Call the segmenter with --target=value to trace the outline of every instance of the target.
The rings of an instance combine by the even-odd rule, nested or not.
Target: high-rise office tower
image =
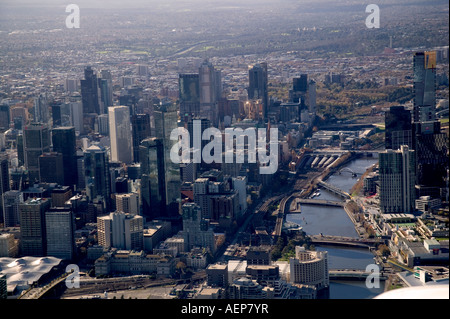
[[[143,228],[144,220],[142,216],[127,214],[119,212],[115,212],[105,216],[99,217],[97,218],[98,230],[98,241],[100,245],[106,248],[114,247],[114,248],[130,250],[142,250],[144,246],[143,237]]]
[[[81,88],[81,92],[83,108],[83,114],[90,114],[94,113],[97,114],[101,114],[99,105],[98,92],[98,81],[97,76],[93,69],[89,66],[87,66],[84,71],[85,79],[80,79]]]
[[[131,119],[132,132],[133,148],[133,159],[135,163],[140,163],[139,154],[139,146],[142,140],[151,136],[150,115],[148,114],[134,114]]]
[[[205,118],[198,117],[194,117],[187,122],[187,129],[189,133],[190,137],[190,146],[192,149],[195,145],[194,144],[194,139],[198,140],[200,139],[201,140],[201,144],[197,146],[201,148],[199,151],[202,151],[204,148],[210,141],[202,139],[203,132],[207,129],[211,127],[211,122],[209,119]],[[197,133],[200,136],[196,136]]]
[[[47,242],[47,255],[66,260],[73,260],[76,254],[75,233],[75,220],[73,212],[69,209],[65,208],[50,208],[45,214],[45,218]]]
[[[166,213],[166,199],[165,176],[164,149],[163,140],[158,138],[147,138],[142,141],[140,147],[141,179],[141,187],[142,209],[143,216],[150,220],[167,216]]]
[[[113,106],[108,108],[109,114],[109,123],[111,150],[111,161],[121,162],[127,164],[133,164],[132,135],[130,117],[130,111],[128,106]]]
[[[180,110],[180,116],[183,123],[187,121],[194,116],[200,116],[200,85],[199,74],[179,74],[179,88]]]
[[[400,149],[400,145],[407,145],[411,148],[413,147],[412,142],[412,121],[411,112],[403,107],[405,106],[394,106],[390,107],[389,111],[385,113],[385,148],[395,150]]]
[[[425,122],[413,123],[413,137],[414,149],[416,153],[417,177],[416,184],[424,187],[445,188],[448,165],[448,138],[445,132],[441,132],[440,123],[439,121],[434,121],[430,122]]]
[[[409,213],[414,211],[415,207],[415,198],[416,160],[414,151],[410,150],[408,146],[403,145],[399,150],[387,150],[379,155],[380,192],[380,206],[382,213]]]
[[[102,114],[98,116],[98,133],[101,135],[105,136],[109,136],[109,115],[107,114]]]
[[[39,181],[39,156],[46,152],[50,152],[50,133],[48,128],[45,124],[39,123],[32,123],[29,125],[25,126],[23,133],[24,159],[25,168],[28,170],[30,183],[34,183],[35,181]]]
[[[76,147],[76,140],[75,127],[61,127],[57,128],[54,128],[51,133],[52,137],[53,151],[57,152],[62,154],[64,165],[64,182],[62,185],[73,187],[77,182],[77,178]]]
[[[48,124],[50,118],[49,115],[49,106],[47,96],[46,94],[40,94],[39,96],[35,98],[34,103],[34,122],[38,122],[46,124]]]
[[[79,85],[79,80],[75,79],[72,79],[68,78],[65,80],[64,87],[67,93],[68,92],[74,92],[78,91]]]
[[[269,106],[268,85],[268,74],[267,63],[263,62],[255,65],[249,69],[249,78],[248,97],[250,100],[257,99],[261,99],[263,104],[262,114],[264,121],[267,121],[268,111]]]
[[[178,117],[176,105],[171,104],[165,104],[154,110],[155,128],[155,135],[162,140],[164,147],[164,158],[163,156],[165,173],[165,187],[167,215],[169,217],[180,217],[181,201],[181,188],[180,165],[172,161],[170,157],[171,148],[178,142],[170,139],[170,136],[173,130],[177,128]]]
[[[79,101],[74,101],[76,102],[71,102],[69,103],[70,117],[70,122],[71,126],[74,126],[76,131],[77,131],[81,134],[84,134],[83,112],[83,106],[81,102]]]
[[[34,199],[30,198],[23,203],[19,204],[19,210],[21,241],[21,254],[27,256],[35,256],[37,257],[46,256],[47,250],[47,240],[45,218],[45,214],[49,209],[51,205],[51,199],[42,198]]]
[[[15,227],[20,225],[19,212],[19,205],[23,200],[23,195],[21,191],[15,190],[11,190],[6,192],[2,194],[3,208],[3,218],[5,227]]]
[[[108,107],[113,106],[113,96],[112,77],[110,71],[106,70],[102,70],[101,73],[99,80],[98,78],[98,83],[100,90],[100,102],[102,103],[102,107],[101,109],[104,114],[108,112]]]
[[[8,130],[10,126],[11,117],[10,116],[10,109],[9,105],[5,104],[1,105],[0,106],[0,131]]]
[[[316,111],[316,83],[314,80],[308,79],[308,74],[301,74],[300,77],[293,78],[292,87],[289,92],[289,101],[292,103],[298,103],[300,107],[299,108],[299,117],[301,120],[301,113],[307,111],[305,112],[311,113],[314,118]]]
[[[0,220],[2,220],[3,213],[2,196],[2,195],[10,190],[10,185],[9,168],[8,157],[6,154],[0,153]]]
[[[52,112],[52,126],[53,128],[58,127],[62,125],[62,113],[63,103],[59,101],[53,101],[50,105]]]
[[[200,116],[208,118],[215,127],[218,123],[218,102],[220,98],[221,93],[220,89],[221,87],[220,80],[221,82],[220,72],[214,68],[214,66],[209,61],[205,60],[201,65],[199,69],[199,82],[200,104]]]
[[[86,192],[90,200],[94,200],[97,196],[101,196],[105,202],[106,206],[109,207],[110,187],[109,163],[106,150],[102,147],[97,145],[92,145],[84,151],[84,172]]]
[[[63,157],[61,153],[53,152],[46,152],[39,156],[38,165],[39,163],[39,178],[40,182],[45,183],[56,183],[60,185],[64,185],[64,164]]]
[[[98,79],[96,74],[93,69],[89,66],[87,66],[84,71],[85,75],[85,79],[80,80],[81,86],[81,95],[83,110],[82,127],[82,133],[87,134],[91,132],[95,132],[97,120],[98,115],[102,113],[102,110],[100,109],[99,96]],[[76,126],[75,124],[72,125]]]
[[[434,121],[436,117],[436,51],[427,51],[425,52],[416,52],[413,57],[413,93],[414,109],[413,118],[414,122],[423,122]]]

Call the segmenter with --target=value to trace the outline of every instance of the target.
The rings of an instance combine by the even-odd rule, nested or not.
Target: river
[[[317,234],[351,237],[359,238],[352,222],[343,208],[335,207],[308,205],[301,205],[302,214],[287,214],[286,221],[295,223],[300,225],[307,234],[312,235],[319,235]],[[315,248],[318,250],[324,250],[328,251],[328,257],[329,269],[358,269],[365,270],[368,264],[374,264],[373,254],[368,250],[364,249],[342,248],[321,246]],[[367,288],[364,281],[330,281],[330,299],[369,299],[374,297],[384,291],[384,281],[380,282],[380,288]],[[337,173],[329,177],[326,182],[338,187],[343,190],[349,192],[358,179],[353,177],[350,172],[345,171],[340,174]],[[367,169],[379,160],[376,158],[361,158],[352,161],[345,166],[354,172],[360,177]],[[341,200],[338,196],[321,189],[320,194],[316,199]]]

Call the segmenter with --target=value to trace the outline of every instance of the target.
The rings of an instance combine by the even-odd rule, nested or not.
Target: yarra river
[[[286,221],[295,223],[303,227],[303,230],[309,235],[320,235],[318,234],[360,238],[355,229],[354,225],[343,208],[335,207],[308,205],[301,205],[302,214],[287,214]],[[329,269],[358,269],[365,270],[367,265],[375,263],[373,254],[368,249],[352,248],[339,248],[327,246],[318,246],[315,250],[328,251],[328,259]],[[367,288],[364,280],[360,281],[330,281],[330,299],[371,299],[384,291],[384,281],[380,281],[380,288]],[[336,173],[328,178],[326,182],[350,193],[350,190],[367,168],[378,162],[378,158],[359,158],[344,166],[357,173],[358,177],[354,177],[348,172]],[[342,199],[333,194],[321,188],[320,194],[316,199],[340,200]]]

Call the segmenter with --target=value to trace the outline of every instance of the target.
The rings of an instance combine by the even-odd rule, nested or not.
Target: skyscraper
[[[311,113],[314,118],[316,111],[316,83],[314,80],[308,79],[308,74],[301,74],[300,77],[293,78],[292,87],[289,92],[289,101],[292,103],[299,103],[299,112],[298,116],[300,120],[302,116],[302,112]]]
[[[414,74],[413,78],[414,112],[413,116],[414,122],[423,122],[434,121],[436,117],[435,111],[436,109],[436,51],[427,51],[425,52],[415,52],[413,59],[413,72]]]
[[[20,225],[19,212],[19,205],[23,200],[23,195],[21,191],[15,190],[11,190],[6,192],[2,194],[3,206],[3,211],[4,223],[5,227],[15,227]]]
[[[83,108],[83,114],[90,114],[94,113],[97,114],[101,114],[99,105],[98,92],[98,81],[97,76],[94,71],[90,66],[87,66],[84,71],[85,79],[80,79],[81,88],[81,92]]]
[[[75,238],[75,220],[73,212],[69,209],[65,208],[50,208],[45,214],[45,218],[47,241],[47,255],[66,260],[72,260],[75,256],[76,251]]]
[[[162,217],[166,217],[166,199],[165,176],[164,149],[163,140],[159,138],[147,138],[142,141],[140,146],[141,180],[141,187],[142,209],[143,216],[151,220]]]
[[[34,122],[38,122],[46,124],[48,124],[49,120],[49,109],[48,111],[49,106],[47,96],[46,94],[40,94],[36,99],[35,97],[34,106]]]
[[[193,116],[200,116],[200,85],[199,74],[179,74],[179,88],[180,108],[180,112],[181,120],[185,122],[189,120]]]
[[[410,150],[408,146],[404,145],[398,150],[387,150],[379,155],[380,192],[380,206],[382,213],[409,213],[414,211],[415,207],[415,198],[416,160],[414,151]]]
[[[7,130],[9,129],[10,125],[11,118],[10,115],[10,109],[9,105],[5,104],[1,105],[0,106],[0,131]]]
[[[53,152],[46,152],[39,156],[38,165],[39,163],[39,178],[40,182],[45,183],[56,183],[60,185],[64,185],[64,166],[63,157],[61,153]]]
[[[133,151],[133,159],[135,163],[140,163],[139,154],[139,146],[142,140],[151,136],[150,115],[148,114],[136,114],[132,116],[131,123],[132,129]]]
[[[130,111],[128,106],[114,106],[108,108],[109,112],[109,123],[111,150],[111,160],[128,164],[132,164],[133,160],[132,141],[132,135],[130,117]]]
[[[77,183],[77,176],[76,153],[76,142],[75,127],[60,127],[52,129],[52,137],[53,151],[57,152],[62,154],[64,165],[64,185],[72,187]]]
[[[445,188],[448,165],[448,138],[446,133],[441,132],[440,123],[439,121],[434,121],[430,122],[413,123],[413,137],[414,149],[416,153],[417,177],[416,184],[425,187]]]
[[[100,113],[107,113],[108,107],[113,106],[113,95],[112,78],[111,73],[107,70],[102,70],[101,72],[101,76],[98,80],[98,84],[100,89],[100,100],[102,104],[102,112]]]
[[[110,187],[109,160],[106,151],[103,147],[96,145],[92,145],[84,151],[84,172],[86,191],[87,195],[92,202],[97,196],[102,196],[107,208],[109,207]]]
[[[37,257],[46,256],[47,252],[47,240],[45,218],[45,213],[50,209],[51,200],[43,198],[33,199],[30,198],[23,203],[19,204],[20,227],[21,239],[21,254],[27,256],[35,256]]]
[[[181,188],[180,165],[172,161],[170,157],[171,148],[178,142],[170,139],[170,136],[173,130],[177,128],[178,116],[176,106],[172,104],[165,104],[154,110],[155,126],[155,131],[156,137],[160,138],[163,143],[164,155],[165,187],[167,214],[168,217],[179,217],[181,206]]]
[[[8,157],[6,154],[0,153],[0,217],[4,215],[3,214],[2,195],[10,190],[9,168]],[[1,217],[0,220],[2,219]]]
[[[29,179],[32,184],[36,181],[39,181],[39,156],[46,152],[50,152],[50,134],[49,130],[47,126],[41,123],[32,123],[29,125],[25,126],[23,134],[24,156],[24,162],[25,166],[28,171],[29,175]]]
[[[98,79],[96,74],[93,69],[89,66],[87,66],[84,71],[85,79],[80,79],[81,89],[81,95],[83,111],[82,133],[86,134],[95,131],[95,126],[97,119],[98,115],[102,113],[100,107],[98,92]],[[72,125],[76,126],[75,123]]]
[[[411,148],[413,147],[412,142],[412,123],[411,112],[403,107],[405,106],[394,106],[390,107],[389,111],[385,113],[385,148],[395,150],[399,149],[401,145],[407,145]]]
[[[268,87],[268,74],[267,63],[263,62],[255,65],[249,69],[249,78],[248,97],[250,100],[257,99],[261,99],[263,104],[262,114],[264,121],[267,121],[268,110],[269,106]]]
[[[204,117],[209,119],[215,127],[218,123],[218,102],[220,98],[221,90],[220,92],[221,85],[220,83],[221,79],[220,75],[220,71],[216,70],[213,65],[209,61],[205,60],[199,68],[199,82],[200,104],[200,116]]]

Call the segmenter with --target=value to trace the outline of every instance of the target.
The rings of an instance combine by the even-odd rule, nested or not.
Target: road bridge
[[[366,272],[365,270],[355,269],[329,269],[329,279],[332,280],[338,280],[353,279],[366,280],[368,276],[373,275],[373,273],[371,272]],[[387,280],[387,276],[386,276],[382,273],[380,273],[380,275],[379,279],[382,280]]]
[[[384,243],[384,241],[379,239],[370,239],[347,237],[335,236],[317,235],[310,236],[312,243],[319,245],[321,244],[326,245],[346,246],[351,247],[367,248],[369,249],[378,245]]]

